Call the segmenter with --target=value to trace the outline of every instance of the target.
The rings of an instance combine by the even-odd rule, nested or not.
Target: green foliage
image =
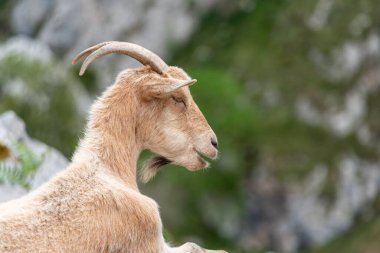
[[[10,24],[9,24],[12,4],[10,0],[1,0],[0,3],[0,41],[7,37],[11,32],[10,29]]]
[[[309,99],[315,107],[324,110],[332,106],[330,101],[334,101],[337,106],[343,104],[346,93],[358,80],[359,75],[353,75],[349,80],[330,80],[310,58],[310,51],[319,50],[330,60],[335,49],[343,44],[346,40],[365,38],[369,31],[365,29],[359,34],[352,35],[349,23],[360,14],[368,14],[375,27],[380,19],[372,10],[378,6],[375,1],[364,1],[354,8],[352,1],[336,1],[327,25],[317,32],[308,27],[307,22],[316,6],[315,2],[305,1],[301,2],[291,1],[261,0],[252,2],[253,10],[243,9],[228,16],[217,11],[205,17],[199,30],[185,48],[180,48],[174,58],[176,63],[187,69],[195,66],[200,67],[212,66],[222,72],[226,71],[244,86],[244,98],[250,100],[251,106],[256,110],[251,138],[243,138],[242,145],[248,145],[252,138],[259,162],[264,163],[283,179],[299,181],[316,165],[322,163],[334,170],[341,154],[353,152],[367,159],[376,159],[377,155],[372,149],[360,143],[356,136],[352,134],[342,137],[336,136],[323,126],[311,125],[298,119],[295,110],[297,98],[303,97]],[[371,113],[370,125],[378,119]],[[233,129],[241,130],[238,123]],[[371,106],[372,110],[379,107]]]
[[[20,166],[15,167],[11,167],[4,162],[0,162],[0,184],[5,183],[10,183],[17,184],[28,190],[29,190],[31,186],[29,182],[32,177],[39,167],[42,161],[43,157],[41,158],[37,157],[30,148],[19,142],[14,144],[17,155],[18,153],[17,159],[20,164]]]
[[[246,6],[234,12],[227,13],[218,9],[204,17],[198,30],[185,47],[178,48],[173,58],[173,62],[187,70],[196,69],[202,72],[190,72],[199,82],[193,90],[196,101],[200,104],[211,124],[215,129],[221,143],[225,143],[227,147],[220,154],[221,160],[214,164],[215,175],[204,174],[192,182],[198,193],[221,189],[224,195],[230,188],[234,199],[240,199],[242,193],[233,181],[238,180],[240,185],[244,185],[246,177],[250,175],[255,167],[259,164],[272,172],[282,182],[300,182],[317,165],[325,165],[328,169],[328,177],[322,195],[332,201],[335,195],[338,163],[345,154],[355,154],[366,160],[378,160],[378,154],[375,149],[362,143],[355,132],[342,136],[336,135],[322,124],[309,124],[300,119],[296,112],[296,103],[299,98],[307,98],[314,107],[323,112],[333,108],[341,109],[344,104],[347,93],[355,86],[366,71],[365,66],[345,78],[332,78],[325,72],[332,66],[334,54],[348,41],[362,41],[372,32],[380,27],[379,2],[372,0],[357,1],[335,0],[325,25],[319,30],[314,30],[307,24],[317,5],[317,1],[264,0],[244,1]],[[207,112],[208,108],[223,106],[225,97],[219,100],[217,94],[214,101],[205,100],[205,106],[201,100],[197,100],[196,88],[202,86],[201,94],[219,93],[217,84],[225,78],[234,80],[234,85],[238,85],[239,95],[249,109],[248,119],[241,116],[233,117],[241,112],[238,108],[217,109]],[[380,135],[378,90],[368,97],[367,104],[368,109],[364,120],[375,137]],[[353,31],[353,23],[361,14],[369,18],[369,25],[356,32]],[[315,51],[323,56],[325,67],[319,65],[310,57]],[[231,119],[229,123],[219,124],[224,115],[226,120]],[[216,87],[208,89],[209,83],[215,83]],[[214,246],[211,235],[209,245]],[[203,180],[210,184],[196,183]],[[212,114],[223,115],[221,119]],[[207,74],[210,71],[219,75]],[[196,223],[201,227],[205,224]],[[200,234],[200,230],[193,233]],[[232,171],[238,171],[236,175]]]
[[[0,113],[9,110],[15,111],[25,122],[28,127],[29,134],[34,137],[52,146],[59,148],[67,157],[71,156],[80,135],[80,132],[83,128],[83,120],[78,111],[73,86],[78,84],[69,72],[65,72],[59,65],[53,62],[46,63],[16,54],[12,54],[0,60]]]

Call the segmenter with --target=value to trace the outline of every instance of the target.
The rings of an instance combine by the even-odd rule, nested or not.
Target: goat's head
[[[142,179],[147,182],[158,170],[162,165],[173,163],[185,167],[189,170],[194,171],[207,167],[208,163],[204,160],[203,155],[214,160],[217,156],[217,141],[216,136],[191,96],[189,86],[197,81],[192,79],[180,68],[167,66],[163,60],[153,53],[146,49],[134,44],[123,42],[104,42],[88,49],[79,54],[73,61],[74,64],[83,57],[87,56],[82,66],[80,73],[82,75],[90,63],[100,57],[112,53],[119,53],[128,55],[143,63],[145,67],[123,71],[116,82],[109,97],[114,97],[117,92],[119,100],[112,103],[118,103],[119,108],[134,112],[135,134],[141,142],[142,148],[151,150],[158,155],[149,160],[144,167]],[[131,122],[131,119],[126,119],[122,115],[116,120]]]

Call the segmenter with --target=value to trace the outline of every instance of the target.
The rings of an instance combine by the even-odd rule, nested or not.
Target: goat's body
[[[130,252],[137,253],[150,252],[154,253],[163,252],[164,244],[161,233],[161,223],[157,205],[153,200],[141,194],[137,190],[130,188],[116,177],[102,169],[94,168],[85,165],[81,166],[72,165],[54,179],[36,191],[20,199],[0,205],[0,252]]]
[[[15,252],[23,253],[44,252],[59,252],[82,253],[103,252],[148,253],[198,253],[225,252],[205,250],[193,243],[188,243],[176,248],[172,248],[165,244],[162,233],[162,224],[156,202],[140,193],[137,186],[136,175],[136,163],[142,150],[149,149],[161,156],[150,164],[151,169],[156,170],[157,164],[172,162],[193,171],[207,167],[207,162],[202,159],[201,154],[213,159],[217,158],[216,137],[191,96],[187,86],[194,83],[184,71],[175,67],[168,67],[151,53],[134,46],[130,44],[106,42],[84,51],[80,56],[89,55],[90,61],[99,57],[98,50],[102,55],[116,51],[134,55],[141,61],[153,65],[153,69],[149,66],[121,72],[115,82],[92,107],[84,137],[77,148],[71,165],[53,179],[32,193],[18,200],[11,201],[0,205],[0,253]]]

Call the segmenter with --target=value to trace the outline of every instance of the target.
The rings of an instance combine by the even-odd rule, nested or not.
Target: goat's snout
[[[218,142],[215,136],[213,137],[211,137],[211,143],[213,147],[217,149],[218,147]]]

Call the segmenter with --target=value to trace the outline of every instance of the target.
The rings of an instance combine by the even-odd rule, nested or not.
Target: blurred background
[[[71,66],[71,60],[76,53],[96,43],[111,40],[134,42],[150,49],[160,55],[168,64],[180,66],[199,82],[191,88],[194,98],[218,136],[220,147],[220,158],[206,171],[191,173],[182,168],[167,165],[151,183],[141,186],[141,191],[159,202],[167,240],[175,244],[193,241],[210,248],[223,248],[232,253],[273,252],[315,252],[376,253],[380,251],[380,68],[380,0],[325,0],[303,1],[277,0],[128,0],[0,0],[0,202],[17,197],[34,188],[65,167],[82,135],[88,109],[94,99],[112,82],[119,70],[140,65],[126,56],[108,56],[92,65],[83,77],[78,76],[79,66]]]

